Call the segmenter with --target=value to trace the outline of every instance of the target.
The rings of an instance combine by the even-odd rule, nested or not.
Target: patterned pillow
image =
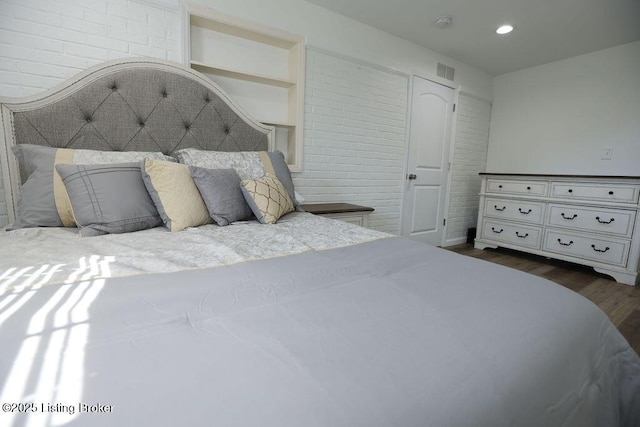
[[[75,227],[72,208],[65,186],[55,168],[56,164],[110,164],[139,161],[145,158],[151,158],[169,160],[176,160],[159,152],[113,152],[90,150],[57,148],[28,144],[20,144],[12,147],[13,152],[18,161],[23,184],[18,198],[16,221],[7,230],[11,230],[30,227]]]
[[[211,222],[208,210],[192,178],[188,166],[181,164],[159,160],[145,159],[142,166],[142,177],[145,185],[166,227],[173,232],[177,232],[189,227],[196,227]]]
[[[242,191],[246,201],[259,221],[264,224],[273,224],[284,215],[294,210],[293,203],[285,187],[275,175],[266,173],[264,177],[256,180],[242,180]]]

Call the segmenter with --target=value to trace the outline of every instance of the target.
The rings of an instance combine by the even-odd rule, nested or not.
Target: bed
[[[214,84],[196,72],[169,62],[139,58],[113,61],[91,68],[63,85],[31,98],[2,100],[2,169],[11,229],[0,236],[0,426],[368,426],[640,426],[640,359],[601,310],[574,292],[531,275],[369,229],[300,212],[278,156],[273,154],[272,129],[254,121]],[[217,211],[197,220],[193,209],[167,202],[151,165],[174,171],[189,170],[195,183],[197,171],[235,170],[255,218],[230,220]],[[129,221],[116,230],[81,219],[96,212],[81,210],[71,189],[73,182],[89,182],[92,190],[141,175],[162,221],[147,219],[134,232]],[[290,200],[289,211],[270,224],[245,184],[280,176],[279,197]],[[122,184],[116,208],[148,196],[132,193],[134,185]],[[49,170],[45,180],[33,180],[35,159],[44,152]],[[234,159],[218,169],[205,161],[208,152]],[[63,219],[60,185],[67,188],[72,218]],[[33,226],[54,203],[58,214],[48,226]],[[189,168],[166,157],[191,153]],[[40,204],[31,218],[22,216],[29,203]],[[156,159],[136,158],[133,153],[155,153]],[[110,218],[119,213],[101,208],[100,215]],[[39,195],[29,202],[27,192]]]

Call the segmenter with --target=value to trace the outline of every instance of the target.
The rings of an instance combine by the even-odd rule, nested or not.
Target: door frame
[[[452,111],[448,159],[451,166],[447,172],[447,191],[445,197],[444,218],[448,218],[450,199],[453,166],[452,162],[455,142],[459,95],[461,91],[461,86],[451,81],[435,76],[416,72],[412,72],[409,77],[408,82],[408,95],[405,143],[405,158],[403,167],[402,184],[402,193],[400,201],[400,206],[399,235],[404,237],[403,233],[409,224],[405,224],[404,218],[405,202],[407,194],[407,178],[409,162],[409,152],[411,121],[411,117],[413,102],[413,86],[415,77],[421,78],[454,90],[453,101],[456,106],[456,111]],[[440,247],[445,246],[448,224],[443,225],[443,233]]]

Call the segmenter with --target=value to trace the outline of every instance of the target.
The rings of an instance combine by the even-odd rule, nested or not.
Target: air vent
[[[437,63],[437,76],[453,81],[454,81],[455,68],[445,65],[441,63]]]

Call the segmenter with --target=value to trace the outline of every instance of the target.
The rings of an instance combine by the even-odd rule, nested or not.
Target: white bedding
[[[361,243],[375,239],[384,238],[391,235],[301,212],[293,212],[275,224],[266,226],[254,221],[239,222],[225,227],[209,225],[188,229],[179,233],[172,233],[163,227],[131,233],[82,238],[76,228],[29,228],[0,233],[0,295],[13,289],[60,283],[150,273],[163,273],[196,268],[218,267],[256,259],[263,259],[294,254],[310,250],[323,250]]]

